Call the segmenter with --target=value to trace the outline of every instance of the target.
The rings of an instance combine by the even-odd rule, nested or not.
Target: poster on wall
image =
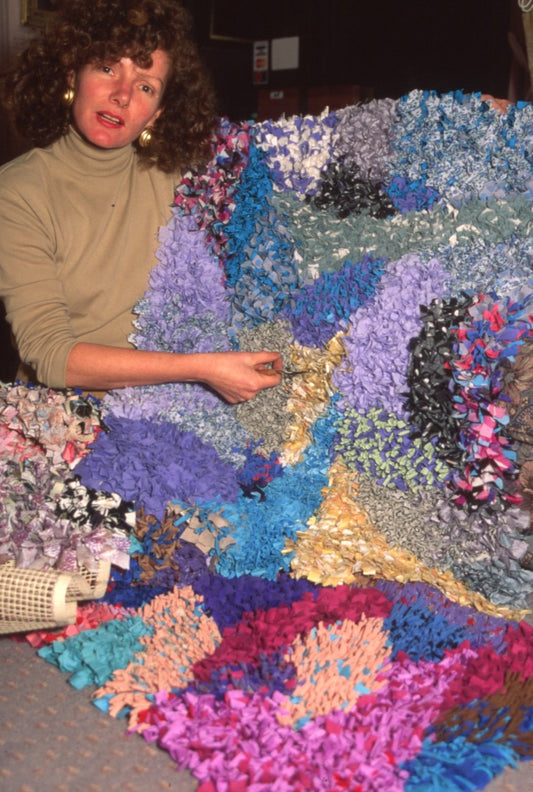
[[[271,45],[272,49],[271,54],[271,67],[273,71],[290,70],[298,69],[299,65],[299,36],[290,37],[276,38],[272,40]]]
[[[262,41],[254,41],[253,46],[253,81],[254,85],[264,85],[268,84],[269,64],[269,40],[264,40]]]

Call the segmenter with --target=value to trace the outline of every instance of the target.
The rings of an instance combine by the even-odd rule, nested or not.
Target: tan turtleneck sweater
[[[21,359],[35,371],[38,381],[51,387],[64,388],[67,359],[72,348],[78,341],[129,348],[127,337],[132,331],[133,307],[148,286],[148,274],[156,262],[155,251],[158,245],[158,229],[170,219],[175,177],[155,169],[141,170],[132,147],[104,151],[88,144],[73,130],[67,135],[48,148],[33,150],[0,168],[0,297],[4,300],[7,318],[12,327]]]

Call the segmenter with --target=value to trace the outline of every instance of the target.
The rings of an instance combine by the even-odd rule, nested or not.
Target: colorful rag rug
[[[482,789],[507,766],[533,758],[533,629],[523,620],[533,593],[533,573],[520,565],[529,550],[531,494],[520,473],[533,456],[533,439],[511,431],[520,386],[514,363],[533,354],[533,107],[527,104],[501,109],[477,95],[414,92],[397,100],[378,100],[319,116],[240,124],[221,121],[208,168],[187,174],[177,189],[172,221],[160,233],[159,263],[139,304],[132,340],[138,348],[182,351],[278,349],[291,376],[242,406],[230,407],[199,385],[181,384],[112,391],[100,405],[75,403],[78,445],[49,437],[51,393],[6,386],[1,410],[5,466],[1,553],[28,565],[105,553],[115,562],[108,591],[102,602],[79,608],[78,622],[59,635],[31,635],[42,656],[69,674],[73,686],[97,685],[95,704],[160,746],[198,779],[200,792],[276,791],[449,792]],[[130,509],[137,511],[126,568],[122,543]],[[30,517],[37,509],[49,530],[44,539]],[[64,527],[62,547],[53,534],[54,519]]]

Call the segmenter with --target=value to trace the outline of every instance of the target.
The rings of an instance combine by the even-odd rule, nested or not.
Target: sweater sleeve
[[[76,341],[72,329],[62,284],[57,276],[55,255],[56,245],[56,236],[51,216],[46,207],[45,196],[26,190],[22,193],[15,186],[8,170],[3,174],[0,184],[0,296],[5,304],[7,320],[11,326],[21,360],[34,370],[39,381],[50,387],[60,388],[65,387],[65,375],[68,356]]]

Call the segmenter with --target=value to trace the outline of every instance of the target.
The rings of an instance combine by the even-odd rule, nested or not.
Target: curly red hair
[[[175,0],[63,0],[56,24],[30,43],[4,81],[4,103],[13,116],[18,131],[36,146],[47,146],[67,133],[70,121],[70,112],[61,99],[68,86],[68,76],[88,63],[106,60],[117,60],[127,55],[143,68],[151,66],[151,54],[157,49],[163,49],[171,59],[171,70],[163,98],[163,111],[153,127],[150,146],[144,149],[134,143],[140,160],[147,165],[154,165],[166,172],[182,171],[202,161],[209,153],[209,145],[216,118],[214,97],[210,82],[190,33],[191,26],[188,12]]]

